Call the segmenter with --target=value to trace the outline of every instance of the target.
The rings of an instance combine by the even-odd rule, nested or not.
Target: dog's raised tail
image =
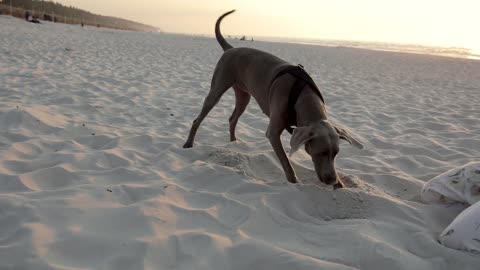
[[[231,11],[225,13],[218,18],[216,23],[215,26],[215,35],[218,42],[224,51],[233,48],[224,38],[221,33],[220,28],[221,20],[222,22],[223,18],[234,12],[235,12],[235,10],[231,10]]]

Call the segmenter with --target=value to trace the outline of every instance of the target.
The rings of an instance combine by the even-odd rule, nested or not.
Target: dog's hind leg
[[[211,85],[211,89],[209,93],[205,99],[200,113],[196,119],[194,120],[187,140],[183,146],[183,148],[189,148],[193,146],[194,139],[197,131],[201,123],[211,110],[218,102],[223,94],[233,85],[233,80],[229,79],[228,76],[223,76],[222,72],[216,69],[213,76]]]
[[[229,119],[230,129],[229,128],[230,134],[230,141],[236,141],[235,129],[237,124],[240,117],[244,112],[250,100],[250,94],[242,90],[239,87],[235,86],[233,88],[235,92],[235,108],[231,115]]]

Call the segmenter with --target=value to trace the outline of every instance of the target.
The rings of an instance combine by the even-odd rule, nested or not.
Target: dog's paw
[[[288,180],[287,178],[287,181],[293,184],[303,184],[302,181],[298,180],[300,179],[294,178],[296,179]]]
[[[335,190],[341,188],[345,188],[345,186],[340,182],[337,183],[333,185],[333,190]]]
[[[186,142],[183,146],[183,148],[192,148],[193,144],[188,142]]]

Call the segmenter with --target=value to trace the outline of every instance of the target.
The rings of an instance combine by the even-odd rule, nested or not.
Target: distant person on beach
[[[51,16],[47,14],[44,14],[43,19],[46,21],[53,21]]]
[[[26,11],[25,13],[25,17],[26,21],[34,23],[40,23],[40,21],[39,21],[33,17],[30,13],[31,12]]]

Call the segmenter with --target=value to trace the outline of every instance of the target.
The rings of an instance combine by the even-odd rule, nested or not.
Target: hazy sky
[[[459,46],[474,48],[480,51],[480,0],[295,0],[139,0],[55,0],[55,1],[105,15],[112,15],[160,27],[167,32],[206,34],[213,34],[214,22],[221,13],[233,9],[238,10],[222,23],[223,34],[255,36],[288,37],[330,39],[377,41],[412,43],[430,45]]]

